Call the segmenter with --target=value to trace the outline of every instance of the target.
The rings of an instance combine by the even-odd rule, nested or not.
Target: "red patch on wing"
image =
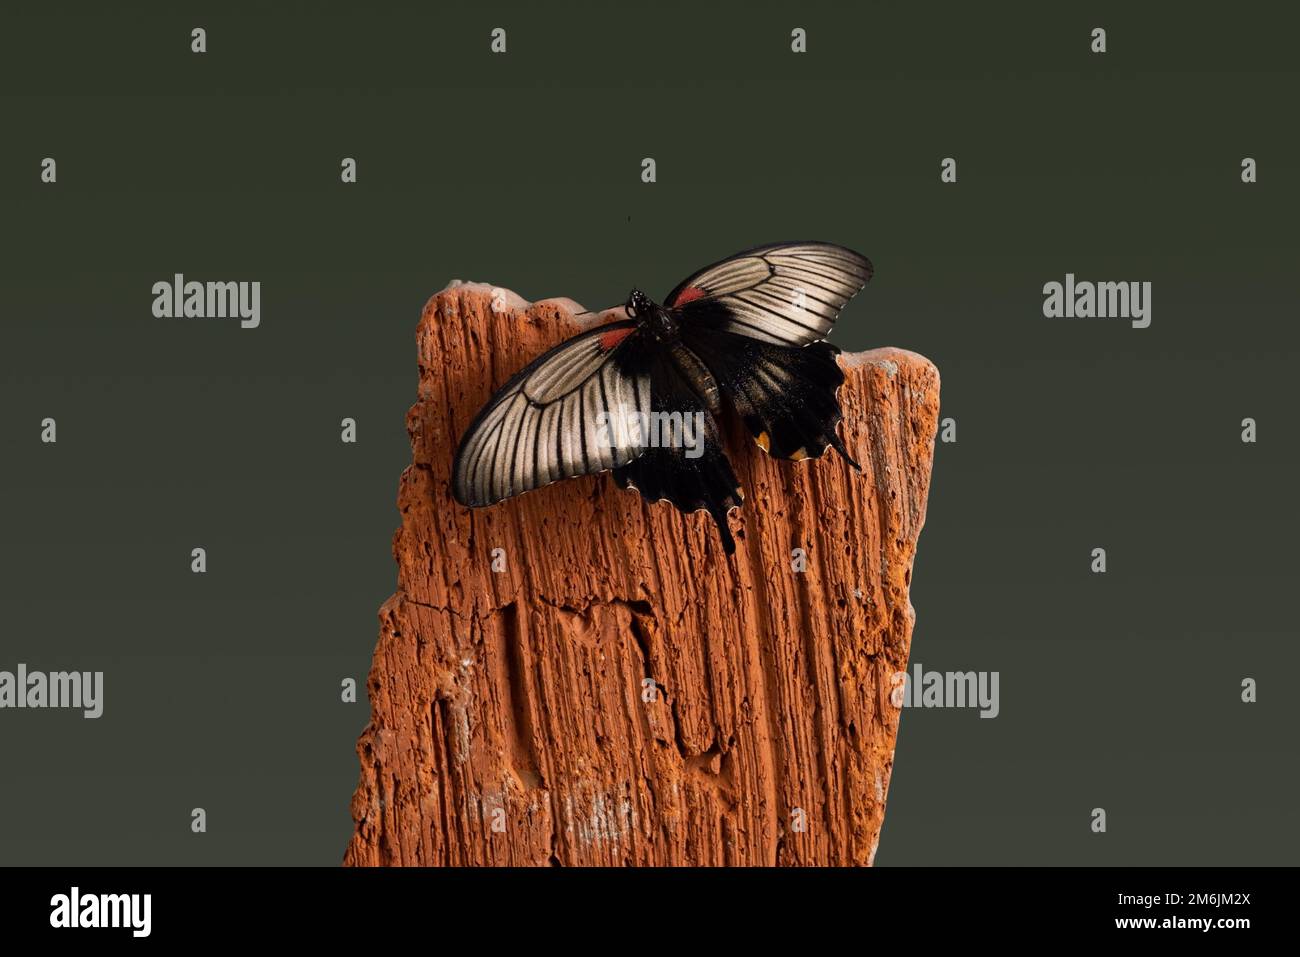
[[[599,338],[599,347],[604,351],[609,351],[619,344],[622,340],[635,331],[635,327],[629,327],[614,329],[605,333]]]
[[[675,298],[671,305],[676,307],[698,299],[703,298],[707,295],[706,291],[699,287],[691,286],[684,289]]]

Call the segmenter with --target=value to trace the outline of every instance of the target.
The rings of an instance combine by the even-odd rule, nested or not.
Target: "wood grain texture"
[[[399,482],[400,528],[393,539],[399,589],[380,609],[380,634],[368,683],[372,719],[359,740],[360,780],[352,802],[355,831],[344,858],[348,865],[866,865],[873,860],[883,820],[899,718],[891,679],[906,668],[914,616],[908,593],[917,540],[924,519],[939,407],[939,375],[928,359],[894,348],[843,356],[842,435],[861,474],[834,455],[792,464],[770,460],[734,423],[726,429],[728,453],[746,492],[743,508],[730,516],[738,553],[729,561],[706,512],[685,516],[665,502],[650,506],[603,475],[565,481],[482,510],[457,506],[449,491],[449,470],[460,435],[493,390],[532,358],[580,329],[570,300],[524,303],[483,285],[452,285],[428,301],[418,328],[419,393],[406,419],[414,456]],[[796,547],[807,552],[806,572],[791,569]],[[504,550],[505,571],[492,571],[492,549]],[[658,687],[652,701],[643,700],[647,677]]]

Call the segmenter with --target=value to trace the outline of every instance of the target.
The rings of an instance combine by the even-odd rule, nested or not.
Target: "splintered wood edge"
[[[500,296],[505,306],[521,313],[540,306],[552,306],[567,314],[578,330],[584,330],[613,321],[628,319],[622,304],[597,311],[590,310],[573,299],[566,297],[551,297],[531,303],[509,288],[481,282],[454,279],[428,300],[430,304],[448,292],[480,292],[489,296]],[[857,352],[842,352],[838,358],[839,364],[846,368],[875,367],[883,370],[891,380],[897,373],[900,363],[927,365],[937,381],[940,374],[933,362],[921,354],[897,347],[888,346]]]

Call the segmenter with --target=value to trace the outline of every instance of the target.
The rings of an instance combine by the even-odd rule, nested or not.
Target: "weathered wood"
[[[400,482],[401,527],[393,539],[399,589],[380,609],[380,634],[369,682],[372,717],[358,744],[362,774],[351,806],[356,828],[344,862],[351,865],[869,864],[879,840],[899,718],[892,678],[906,667],[914,615],[907,594],[917,539],[924,519],[938,413],[939,376],[928,359],[894,348],[844,356],[842,437],[864,471],[855,473],[835,454],[794,464],[770,460],[733,423],[726,446],[745,491],[744,507],[730,516],[738,553],[728,560],[707,513],[684,516],[666,502],[651,506],[604,475],[565,481],[486,509],[466,510],[450,498],[449,472],[457,440],[493,389],[534,357],[579,329],[568,299],[527,305],[509,293],[494,312],[491,287],[456,284],[428,301],[418,329],[419,393],[406,419],[414,455]],[[791,568],[795,548],[806,551],[806,571]],[[500,548],[506,570],[492,571],[492,550]]]

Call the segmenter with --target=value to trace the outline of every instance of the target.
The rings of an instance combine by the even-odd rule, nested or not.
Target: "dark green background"
[[[408,8],[195,5],[50,13],[8,5],[0,23],[1,455],[0,668],[105,670],[105,713],[0,711],[0,863],[338,863],[347,840],[377,607],[393,590],[396,481],[409,456],[403,418],[416,390],[414,330],[423,301],[452,278],[491,280],[532,299],[565,294],[595,308],[623,300],[632,284],[662,294],[694,268],[760,241],[814,236],[866,252],[877,273],[832,336],[848,350],[895,344],[928,355],[943,373],[943,415],[957,418],[959,442],[940,446],[914,577],[914,664],[1001,672],[1001,717],[951,710],[905,712],[878,863],[1294,863],[1296,859],[1296,435],[1297,26],[1277,5],[1032,4],[1028,5],[783,3],[413,5]],[[1041,285],[1071,271],[1082,279],[1152,281],[1153,325],[1043,319]],[[172,276],[262,282],[262,324],[153,319],[151,285]],[[360,704],[339,703],[339,680],[351,675],[363,688]],[[358,158],[359,184],[339,183],[341,157]],[[342,417],[359,420],[359,445],[339,443]],[[508,29],[508,54],[488,54],[492,27]],[[1244,676],[1260,680],[1260,703],[1239,703]],[[1092,27],[1108,28],[1109,53],[1088,52]],[[208,548],[209,574],[188,571],[193,546]],[[1259,184],[1240,183],[1241,157],[1259,160]],[[189,53],[191,27],[208,29],[208,54]],[[788,52],[792,27],[808,29],[809,53]],[[43,417],[58,418],[58,445],[38,441]],[[1242,417],[1259,420],[1259,444],[1240,443]],[[939,161],[958,159],[959,183],[940,184]],[[1090,574],[1089,552],[1106,547],[1110,572]],[[1090,833],[1089,811],[1107,808],[1109,833]],[[38,182],[44,156],[57,158],[58,184]],[[190,833],[192,807],[207,808],[209,833]],[[658,183],[639,182],[643,156],[658,160]]]

